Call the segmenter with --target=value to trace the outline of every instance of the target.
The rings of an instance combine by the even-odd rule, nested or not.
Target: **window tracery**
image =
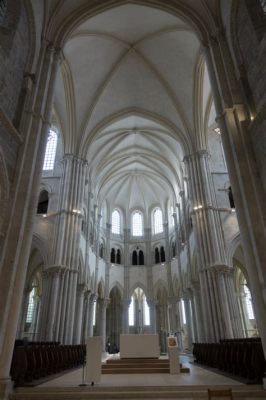
[[[56,134],[55,130],[50,129],[47,140],[46,146],[45,157],[44,156],[43,170],[53,170],[55,161],[56,152],[58,137],[57,132]]]
[[[159,208],[157,208],[154,212],[153,217],[154,229],[154,233],[157,234],[163,232],[163,225],[162,210]]]
[[[112,233],[116,234],[120,234],[121,224],[121,217],[119,212],[116,208],[112,213]]]
[[[139,211],[135,211],[132,216],[132,235],[135,236],[142,236],[143,234],[143,217],[141,212]]]

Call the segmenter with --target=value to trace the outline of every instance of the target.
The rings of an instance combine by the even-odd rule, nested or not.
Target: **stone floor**
[[[11,398],[11,400],[64,400],[68,399],[75,400],[103,400],[120,399],[141,400],[152,399],[156,400],[177,399],[181,400],[208,399],[207,392],[208,388],[216,389],[231,388],[233,393],[233,399],[254,400],[259,399],[266,399],[266,391],[263,390],[262,385],[246,385],[236,380],[198,366],[192,363],[192,359],[186,355],[181,355],[180,360],[183,365],[190,368],[190,373],[185,373],[177,375],[163,374],[130,374],[102,375],[101,381],[93,386],[79,386],[82,381],[82,368],[77,369],[67,373],[31,388],[17,388]],[[219,400],[228,400],[228,398],[220,397]]]
[[[183,365],[190,368],[190,373],[184,373],[179,375],[161,374],[129,374],[107,375],[102,375],[101,382],[96,385],[98,386],[130,386],[134,385],[139,386],[154,386],[199,385],[225,385],[230,386],[242,384],[240,382],[202,368],[192,363],[189,356],[181,355],[180,360]],[[82,382],[82,370],[81,368],[65,374],[40,385],[38,387],[49,387],[76,386]]]

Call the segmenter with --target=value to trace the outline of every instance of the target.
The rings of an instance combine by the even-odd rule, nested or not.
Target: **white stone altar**
[[[120,358],[159,358],[160,354],[159,341],[159,336],[156,334],[120,334]]]

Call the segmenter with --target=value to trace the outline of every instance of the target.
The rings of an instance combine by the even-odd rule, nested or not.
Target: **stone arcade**
[[[192,342],[216,342],[221,339],[260,336],[266,355],[266,232],[265,228],[266,180],[266,34],[265,1],[255,0],[138,0],[81,0],[71,1],[49,0],[0,0],[0,305],[0,395],[4,400],[12,389],[9,373],[15,339],[27,339],[31,341],[59,341],[64,344],[83,344],[88,336],[99,335],[103,336],[103,350],[118,351],[120,333],[158,333],[161,353],[166,352],[167,335],[176,335],[181,350],[192,351]]]

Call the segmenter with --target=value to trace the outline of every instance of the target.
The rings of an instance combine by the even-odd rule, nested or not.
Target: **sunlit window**
[[[120,234],[120,212],[119,214],[118,210],[114,210],[112,213],[112,233],[116,234]]]
[[[186,324],[186,320],[185,307],[184,302],[185,301],[181,300],[182,312],[183,324]]]
[[[144,325],[149,326],[150,324],[150,309],[147,303],[147,300],[145,295],[144,294],[143,299],[144,316]]]
[[[27,310],[26,323],[32,323],[34,310],[35,306],[34,298],[35,294],[35,288],[33,288],[30,293],[29,296],[28,308]]]
[[[135,211],[132,218],[132,235],[135,236],[142,236],[143,234],[143,222],[142,215],[139,211]]]
[[[161,209],[157,208],[154,213],[154,232],[155,234],[163,232],[163,222],[162,213]]]
[[[94,302],[93,305],[93,326],[97,325],[96,324],[96,302]]]
[[[266,14],[266,0],[260,0],[261,5],[265,14]]]
[[[244,285],[244,289],[246,305],[248,314],[248,318],[250,319],[254,319],[255,318],[254,315],[252,303],[250,290],[249,289],[245,283]]]
[[[132,295],[131,300],[131,301],[128,312],[129,312],[129,326],[134,326],[134,299]]]
[[[49,133],[47,141],[46,146],[45,156],[43,166],[43,170],[52,170],[54,169],[55,155],[56,155],[57,139],[58,139],[57,134],[54,130],[50,130]]]

